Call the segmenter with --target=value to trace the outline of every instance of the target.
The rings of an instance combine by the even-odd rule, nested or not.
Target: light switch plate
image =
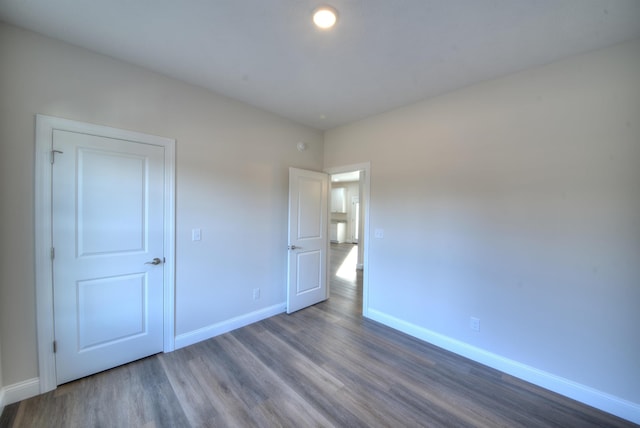
[[[201,229],[197,228],[196,229],[192,229],[192,241],[200,241],[201,239]]]

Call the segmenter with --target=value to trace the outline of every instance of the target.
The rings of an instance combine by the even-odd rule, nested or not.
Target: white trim
[[[175,291],[175,140],[158,136],[37,114],[36,118],[35,181],[35,269],[38,362],[39,366],[40,394],[56,388],[55,361],[52,345],[54,338],[54,325],[52,279],[52,263],[50,257],[50,250],[52,246],[51,215],[51,167],[50,160],[53,130],[55,129],[136,141],[165,147],[165,229],[164,305],[163,314],[164,319],[163,344],[164,353],[174,350],[175,312],[174,298]]]
[[[35,180],[35,211],[34,215],[35,223],[35,271],[37,338],[40,385],[40,394],[56,388],[55,365],[55,358],[52,347],[54,336],[52,283],[52,262],[50,258],[50,249],[52,245],[51,212],[51,169],[49,164],[51,152],[52,124],[47,122],[45,117],[36,115]]]
[[[631,402],[612,395],[521,363],[484,350],[424,328],[370,308],[369,313],[369,318],[376,321],[442,348],[536,385],[633,422],[640,425],[640,404]]]
[[[33,378],[21,382],[6,386],[0,390],[0,414],[5,406],[16,402],[36,396],[40,393],[40,382],[38,378]]]
[[[245,326],[262,320],[282,313],[286,311],[286,302],[278,304],[245,314],[214,324],[186,333],[176,336],[175,343],[175,349],[179,349],[214,337]]]
[[[164,144],[165,152],[165,163],[164,167],[165,171],[165,197],[164,208],[165,212],[164,235],[164,255],[165,259],[164,270],[164,320],[163,349],[164,353],[171,352],[175,349],[175,232],[175,213],[176,209],[175,194],[176,185],[175,180],[176,150],[176,143],[175,139],[162,139],[167,142]]]
[[[370,223],[369,219],[371,208],[370,188],[371,186],[371,162],[364,162],[355,164],[326,168],[323,171],[328,174],[334,174],[355,171],[364,171],[364,177],[361,176],[362,186],[362,195],[360,195],[360,200],[361,204],[364,208],[363,217],[363,233],[360,242],[364,241],[363,244],[364,249],[363,254],[363,264],[358,268],[363,270],[363,301],[362,312],[365,317],[369,317],[369,272],[370,270],[368,262],[369,256],[370,232]]]

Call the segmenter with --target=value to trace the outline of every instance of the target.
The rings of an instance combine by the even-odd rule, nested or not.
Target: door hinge
[[[51,260],[54,260],[55,258],[55,249],[56,248],[52,247],[51,248],[50,254]]]
[[[56,353],[57,351],[57,341],[54,340],[53,343],[53,353]]]
[[[50,163],[53,164],[55,163],[55,155],[56,153],[63,154],[63,151],[57,150],[52,150],[51,153],[50,159]]]

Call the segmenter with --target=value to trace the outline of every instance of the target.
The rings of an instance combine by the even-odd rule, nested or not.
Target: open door
[[[291,313],[322,301],[328,299],[327,272],[328,232],[328,219],[329,215],[328,200],[329,177],[326,173],[290,168],[289,173],[289,225],[287,308],[287,313]]]

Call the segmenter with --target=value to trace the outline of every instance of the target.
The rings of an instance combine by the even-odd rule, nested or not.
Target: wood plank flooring
[[[435,347],[361,317],[362,293],[361,275],[345,279],[334,275],[353,246],[349,244],[332,244],[331,265],[333,271],[330,300],[290,315],[282,314],[169,354],[160,354],[60,386],[56,390],[6,407],[0,419],[0,427],[355,427],[626,427],[633,424],[539,388]]]

